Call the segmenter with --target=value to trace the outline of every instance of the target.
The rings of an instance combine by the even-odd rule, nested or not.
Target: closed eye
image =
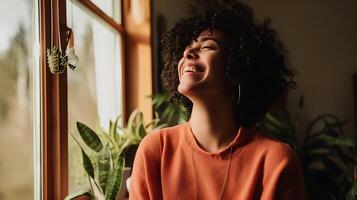
[[[211,46],[203,46],[202,49],[215,50],[216,48],[217,47]]]

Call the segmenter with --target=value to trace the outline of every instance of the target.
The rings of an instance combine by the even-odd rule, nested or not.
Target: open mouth
[[[204,68],[202,66],[196,65],[186,65],[183,69],[183,74],[189,73],[190,74],[198,74],[204,72]]]

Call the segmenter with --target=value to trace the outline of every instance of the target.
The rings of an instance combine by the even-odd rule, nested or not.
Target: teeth
[[[183,71],[184,73],[188,72],[199,73],[197,72],[202,72],[201,68],[194,66],[185,66],[184,70]]]

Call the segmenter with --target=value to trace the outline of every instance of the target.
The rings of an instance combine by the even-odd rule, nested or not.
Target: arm
[[[162,199],[160,167],[161,153],[158,135],[158,133],[151,133],[145,137],[140,144],[137,151],[134,162],[133,170],[131,178],[129,200],[158,200]]]
[[[296,153],[290,149],[290,147],[284,145],[273,150],[267,155],[264,170],[265,174],[263,180],[263,189],[261,199],[268,200],[305,200],[306,198],[303,175],[301,167],[300,161]]]

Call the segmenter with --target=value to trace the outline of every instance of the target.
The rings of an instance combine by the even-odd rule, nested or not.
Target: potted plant
[[[286,111],[280,110],[273,110],[266,115],[259,125],[263,132],[272,137],[289,144],[298,154],[300,158],[304,175],[306,189],[310,199],[341,199],[352,200],[357,198],[357,179],[356,175],[357,153],[356,146],[353,141],[344,136],[342,127],[346,124],[346,121],[342,121],[332,114],[323,114],[317,117],[309,123],[305,132],[302,144],[299,145],[296,137],[297,133],[297,127],[299,116],[303,106],[303,100],[301,96],[298,115],[293,119]]]
[[[86,125],[80,122],[77,122],[77,128],[81,138],[85,144],[84,146],[72,135],[73,138],[81,149],[83,162],[83,166],[88,177],[90,187],[90,191],[81,191],[68,195],[65,199],[67,200],[76,199],[82,196],[86,196],[91,199],[100,200],[98,199],[112,200],[116,199],[121,188],[122,184],[123,173],[126,161],[125,152],[128,147],[139,144],[142,139],[146,136],[150,129],[160,128],[166,125],[156,118],[151,122],[145,125],[143,118],[143,113],[136,110],[131,113],[131,114],[125,127],[121,127],[119,124],[120,116],[114,122],[110,121],[109,132],[101,129],[96,132]]]

